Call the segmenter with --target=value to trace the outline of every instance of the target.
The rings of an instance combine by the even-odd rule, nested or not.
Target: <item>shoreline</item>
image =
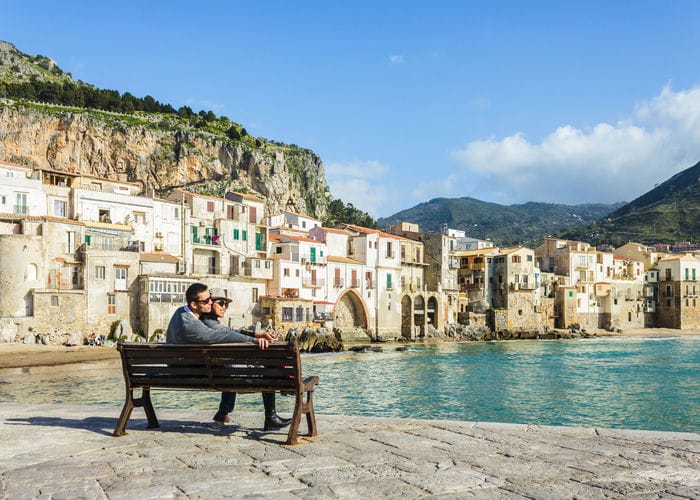
[[[113,364],[119,367],[120,355],[113,346],[60,346],[33,344],[11,343],[0,343],[0,375],[25,373],[29,372],[34,373],[62,369],[88,369]],[[603,330],[590,333],[588,339],[603,338],[653,338],[700,337],[700,329],[686,330],[679,330],[664,328],[649,328],[645,329],[634,329],[617,333],[608,332]],[[390,346],[394,347],[447,342],[460,343],[487,342],[517,342],[522,340],[471,341],[467,340],[457,340],[449,338],[430,338],[407,342],[403,341],[389,340],[382,342],[375,342],[359,340],[345,341],[346,351],[348,347],[365,345],[372,347]]]

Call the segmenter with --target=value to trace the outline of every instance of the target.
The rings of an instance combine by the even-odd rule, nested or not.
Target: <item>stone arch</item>
[[[334,326],[343,331],[353,331],[361,329],[366,332],[369,328],[369,314],[365,303],[361,296],[353,289],[348,289],[341,294],[336,302],[334,310]]]
[[[401,333],[402,337],[409,339],[414,337],[412,333],[413,326],[412,317],[412,301],[410,296],[406,295],[401,299]]]
[[[426,312],[427,321],[433,328],[439,329],[440,325],[438,324],[439,320],[439,313],[438,302],[435,296],[428,297]]]
[[[426,320],[425,311],[425,300],[422,295],[418,295],[414,298],[413,317],[413,321],[415,326],[416,326],[420,336],[424,336],[425,330],[424,332]]]

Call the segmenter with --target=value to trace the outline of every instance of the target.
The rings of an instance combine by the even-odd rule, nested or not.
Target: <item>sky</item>
[[[43,1],[22,2],[3,0],[0,7],[0,39],[13,43],[22,53],[48,55],[75,78],[99,87],[152,96],[164,104],[208,110],[242,124],[252,135],[309,148],[321,156],[332,195],[380,218],[438,197],[470,197],[506,205],[530,201],[571,204],[630,201],[700,160],[700,4],[697,0],[651,1],[412,1],[206,1]]]

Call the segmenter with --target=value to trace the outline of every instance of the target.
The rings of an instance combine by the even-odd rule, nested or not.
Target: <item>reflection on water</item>
[[[524,341],[454,344],[416,345],[401,353],[388,346],[383,353],[335,353],[303,356],[304,373],[319,375],[321,382],[314,396],[317,413],[374,416],[592,426],[697,432],[700,428],[700,338],[658,339],[592,339],[576,341]],[[15,402],[121,405],[125,395],[120,367],[107,370],[66,372],[57,378],[44,375],[0,375],[0,400]],[[195,408],[216,410],[218,399],[217,393],[155,391],[153,397],[156,408]],[[256,394],[239,396],[237,406],[245,410],[262,411],[261,398]],[[294,405],[292,397],[278,397],[278,409],[288,413]]]

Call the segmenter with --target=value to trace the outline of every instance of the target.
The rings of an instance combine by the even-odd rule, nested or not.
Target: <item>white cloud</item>
[[[345,203],[352,203],[355,207],[376,217],[383,206],[390,202],[398,195],[382,183],[382,179],[389,173],[390,168],[377,161],[352,161],[343,163],[335,162],[328,163],[325,168],[327,180],[333,197],[340,199]]]
[[[462,191],[473,191],[476,198],[508,204],[526,201],[546,201],[568,203],[629,201],[646,192],[675,173],[691,166],[700,160],[700,86],[676,93],[668,85],[655,98],[637,105],[630,118],[614,124],[602,123],[583,130],[569,124],[559,127],[538,143],[529,142],[521,132],[504,138],[472,141],[463,148],[451,152],[451,158],[463,168],[458,175],[461,179]]]
[[[404,55],[398,54],[394,54],[396,55],[390,55],[389,58],[389,62],[392,64],[401,64],[405,63],[405,59]]]

